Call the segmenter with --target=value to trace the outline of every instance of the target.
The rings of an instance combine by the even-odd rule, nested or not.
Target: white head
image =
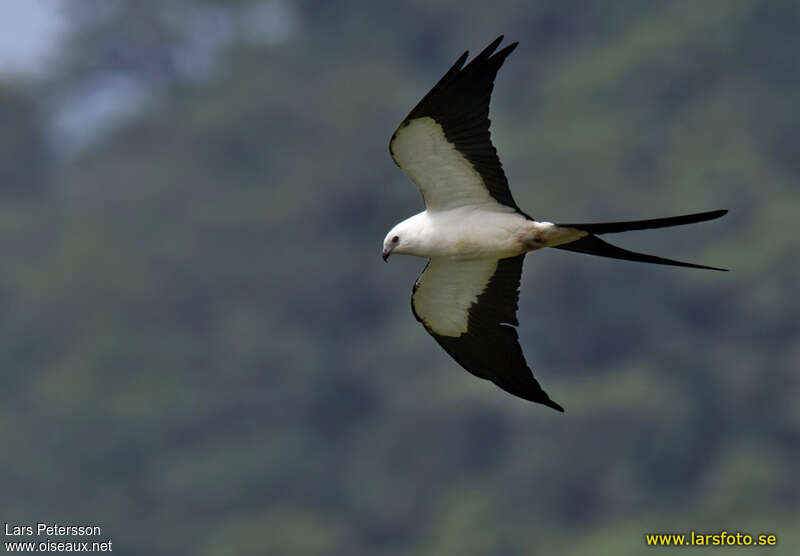
[[[399,223],[390,230],[383,241],[382,257],[384,261],[388,260],[389,256],[393,253],[422,256],[425,256],[421,251],[424,228],[424,224],[421,220],[420,215],[416,215]]]

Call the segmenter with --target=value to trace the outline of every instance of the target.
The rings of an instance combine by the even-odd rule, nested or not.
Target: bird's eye
[[[397,243],[399,242],[399,236],[394,236],[391,241],[396,244]]]

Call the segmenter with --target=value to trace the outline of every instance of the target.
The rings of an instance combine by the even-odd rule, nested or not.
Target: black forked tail
[[[723,271],[728,271],[725,269],[673,260],[651,255],[626,250],[603,241],[594,234],[601,234],[684,225],[719,218],[728,212],[726,209],[672,217],[633,221],[621,222],[579,224],[558,224],[559,226],[570,227],[589,232],[589,235],[569,243],[555,246],[555,248],[582,253],[633,261]]]
[[[725,210],[717,210],[705,212],[671,217],[621,222],[592,223],[586,224],[557,224],[560,226],[575,228],[595,234],[615,233],[628,231],[685,225],[715,219],[724,215],[729,211]]]

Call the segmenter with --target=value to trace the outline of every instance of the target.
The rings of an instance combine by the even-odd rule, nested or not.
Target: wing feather
[[[466,51],[439,81],[421,100],[400,125],[390,141],[390,151],[394,160],[419,187],[428,210],[437,211],[463,206],[478,206],[487,210],[519,211],[510,191],[506,177],[490,136],[489,104],[497,71],[518,43],[513,43],[494,54],[502,39],[502,35],[464,67],[468,55]]]
[[[415,284],[412,297],[412,310],[416,318],[443,348],[465,369],[478,377],[489,380],[513,395],[563,411],[542,389],[525,361],[516,330],[519,287],[524,255],[498,260],[455,261],[432,258]]]

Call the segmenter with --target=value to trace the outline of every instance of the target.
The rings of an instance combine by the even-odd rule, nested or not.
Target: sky
[[[66,23],[60,13],[61,0],[13,0],[3,4],[3,16],[0,20],[0,74],[12,74],[34,76],[43,72],[49,56],[55,49],[66,27]]]
[[[236,38],[269,44],[281,42],[289,37],[296,23],[289,5],[279,0],[266,0],[235,10],[223,10],[211,6],[193,5],[189,13],[175,5],[164,8],[167,19],[172,11],[176,19],[172,22],[186,34],[187,42],[183,49],[176,52],[176,62],[185,78],[204,79],[212,71],[217,54]],[[107,72],[92,77],[73,90],[63,90],[52,112],[51,125],[52,142],[57,151],[66,156],[73,155],[123,122],[153,98],[157,92],[151,84],[121,72]],[[69,29],[69,19],[63,16],[62,8],[65,0],[12,0],[3,4],[3,16],[0,20],[0,79],[34,79],[44,75],[61,39]],[[244,37],[233,36],[234,29]]]

